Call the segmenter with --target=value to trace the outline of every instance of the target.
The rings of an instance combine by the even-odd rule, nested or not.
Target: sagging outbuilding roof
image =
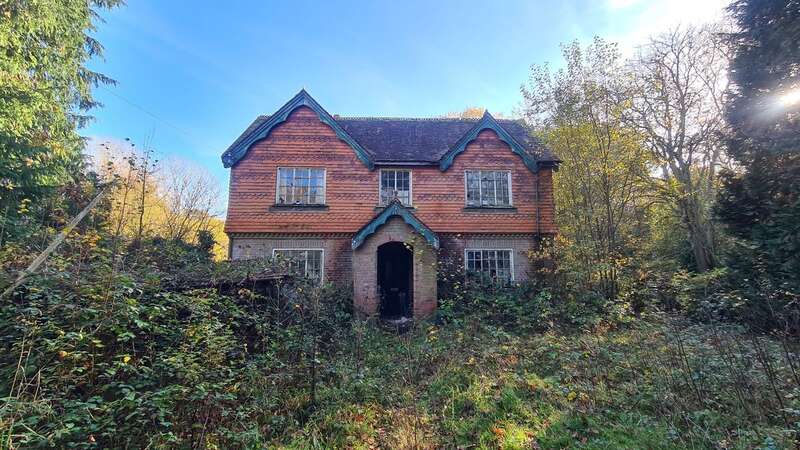
[[[517,120],[495,119],[488,111],[479,119],[443,118],[347,117],[328,114],[305,90],[301,91],[274,114],[259,116],[223,154],[222,159],[226,167],[231,167],[243,157],[251,145],[267,136],[273,127],[285,121],[289,114],[300,106],[307,106],[317,113],[321,121],[331,126],[338,136],[352,147],[361,161],[371,169],[376,165],[412,164],[439,165],[440,169],[446,170],[460,152],[484,129],[493,129],[529,167],[535,173],[540,165],[554,166],[561,162],[539,140],[530,135],[524,124]]]

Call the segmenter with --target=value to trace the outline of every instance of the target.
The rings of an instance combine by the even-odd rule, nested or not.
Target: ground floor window
[[[323,275],[323,249],[273,249],[273,257],[277,258],[282,261],[286,262],[293,271],[308,278],[322,281]]]
[[[468,278],[479,282],[506,283],[513,281],[513,269],[512,265],[513,261],[512,251],[503,249],[467,249],[465,252],[465,267]]]

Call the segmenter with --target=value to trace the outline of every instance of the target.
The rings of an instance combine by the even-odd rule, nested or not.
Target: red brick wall
[[[369,171],[356,157],[354,151],[344,142],[308,108],[302,106],[292,113],[287,121],[275,127],[267,138],[253,145],[245,157],[232,168],[227,218],[225,229],[229,233],[354,233],[376,215],[379,170]],[[447,171],[442,172],[436,167],[407,167],[413,171],[413,203],[416,215],[436,233],[555,233],[551,171],[545,168],[537,174],[531,173],[519,158],[490,130],[485,130],[467,148]],[[324,167],[327,171],[326,211],[275,212],[268,209],[275,203],[277,169],[279,167]],[[465,212],[464,173],[465,169],[500,169],[512,171],[512,195],[517,212]],[[540,187],[539,215],[542,221],[537,224],[535,183],[538,175]]]

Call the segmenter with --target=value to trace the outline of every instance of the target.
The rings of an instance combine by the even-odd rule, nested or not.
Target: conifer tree
[[[741,170],[723,173],[723,188],[719,195],[718,214],[734,236],[745,242],[733,255],[733,265],[768,275],[778,282],[777,288],[782,290],[800,287],[800,0],[738,0],[728,7],[739,29],[728,36],[734,53],[731,63],[730,78],[732,83],[726,115],[729,126],[728,151]]]

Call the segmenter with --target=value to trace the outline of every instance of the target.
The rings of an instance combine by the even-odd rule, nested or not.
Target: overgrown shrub
[[[277,277],[268,296],[238,281],[271,268],[278,274],[281,270],[259,260],[239,265],[213,263],[204,249],[177,242],[144,242],[125,256],[112,256],[109,239],[89,232],[70,236],[63,248],[68,252],[52,256],[42,274],[32,278],[0,307],[0,390],[7,394],[0,407],[0,439],[13,447],[82,447],[93,448],[167,446],[203,447],[214,444],[223,447],[256,445],[277,423],[252,421],[271,401],[286,406],[284,395],[297,396],[296,407],[283,414],[278,406],[273,412],[294,424],[303,419],[302,409],[312,404],[315,386],[331,376],[324,368],[339,347],[350,322],[350,297],[329,286],[321,287],[294,277]],[[263,390],[257,396],[246,386],[265,376],[277,391]],[[4,256],[11,259],[21,257],[11,248],[4,248]],[[194,281],[209,288],[192,289]],[[281,396],[281,402],[269,399],[272,394]]]

